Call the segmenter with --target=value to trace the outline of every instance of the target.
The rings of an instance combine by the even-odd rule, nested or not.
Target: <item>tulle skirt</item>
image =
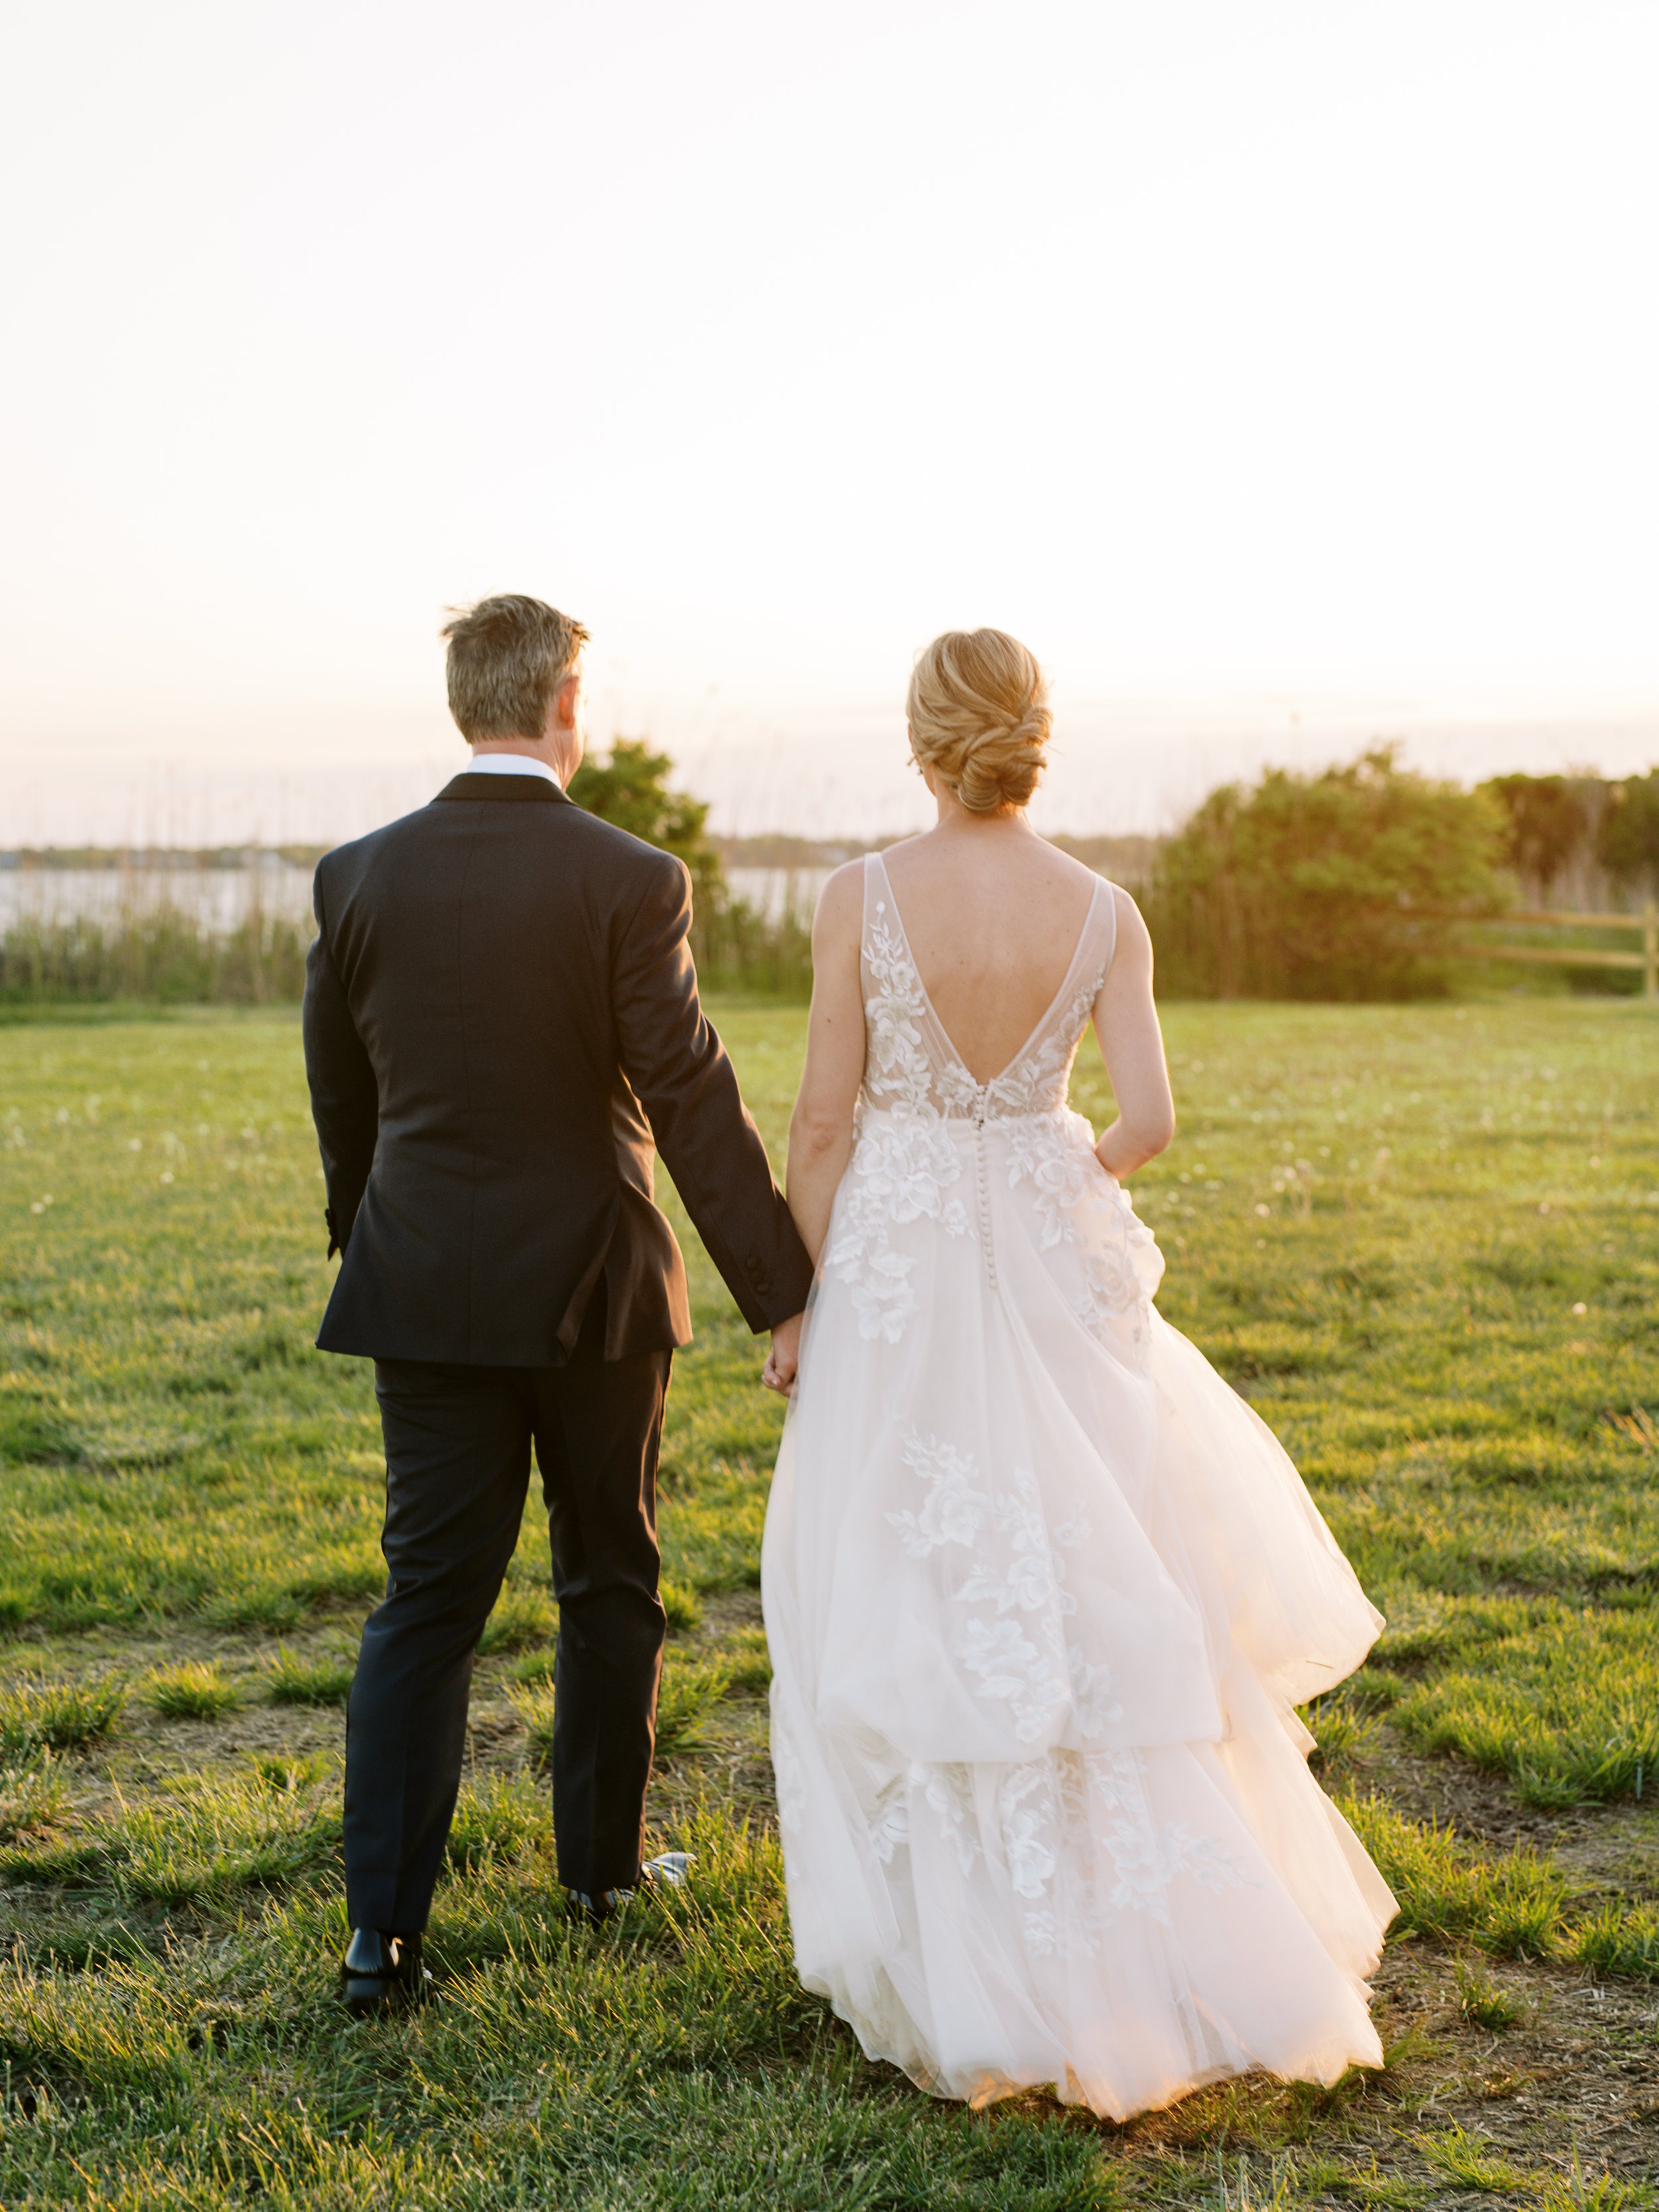
[[[1255,2068],[1323,2082],[1381,2057],[1365,1988],[1395,1905],[1381,1877],[1305,1765],[1311,1739],[1292,1708],[1352,1671],[1382,1626],[1273,1434],[1151,1304],[1163,1262],[1127,1196],[1096,1162],[1086,1123],[1066,1111],[985,1123],[867,1113],[827,1242],[767,1518],[762,1585],[773,1667],[772,1736],[793,1933],[800,1975],[853,2027],[864,2048],[935,2093],[978,2104],[1036,2085],[1117,2118],[1169,2103],[1198,2084]]]

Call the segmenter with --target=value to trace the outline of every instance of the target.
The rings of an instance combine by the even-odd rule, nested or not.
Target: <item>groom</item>
[[[473,760],[428,806],[323,858],[303,1011],[307,1069],[327,1189],[330,1249],[343,1258],[317,1342],[324,1351],[374,1358],[386,1457],[386,1598],[367,1623],[349,1707],[343,1841],[352,1938],[343,1970],[345,2001],[360,2012],[397,2008],[425,1994],[420,1943],[459,1786],[473,1654],[518,1540],[533,1445],[546,1499],[558,1607],[553,1793],[559,1875],[578,1913],[603,1919],[637,1881],[665,1623],[658,1588],[654,1481],[672,1352],[691,1337],[684,1261],[653,1194],[653,1136],[690,1214],[751,1329],[769,1328],[789,1367],[812,1273],[720,1042],[701,1012],[690,952],[690,882],[680,861],[581,811],[564,793],[584,748],[580,626],[537,599],[508,594],[483,600],[448,624],[447,697]]]

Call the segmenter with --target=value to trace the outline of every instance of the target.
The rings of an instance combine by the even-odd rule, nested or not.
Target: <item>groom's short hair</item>
[[[581,624],[536,599],[517,593],[485,598],[469,608],[457,610],[441,634],[448,641],[447,671],[448,702],[453,718],[469,743],[513,738],[538,738],[543,735],[555,691],[573,669],[589,634]]]

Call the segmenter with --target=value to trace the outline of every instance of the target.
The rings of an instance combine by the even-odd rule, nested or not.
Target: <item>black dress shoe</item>
[[[638,1887],[678,1887],[684,1884],[694,1860],[690,1854],[668,1851],[641,1865],[637,1884],[592,1893],[568,1887],[566,1893],[570,1917],[587,1925],[600,1926],[619,1914],[635,1897]]]
[[[397,2012],[431,2002],[434,1995],[430,1974],[423,1968],[422,1936],[418,1934],[400,1936],[368,1929],[355,1929],[342,1966],[342,1998],[349,2010],[358,2015]]]

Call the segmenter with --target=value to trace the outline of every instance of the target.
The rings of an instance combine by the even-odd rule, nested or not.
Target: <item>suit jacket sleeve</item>
[[[652,1125],[658,1147],[691,1218],[746,1321],[757,1334],[804,1310],[814,1271],[772,1175],[762,1139],[743,1103],[730,1059],[701,1009],[688,937],[691,913],[689,875],[680,863],[656,866],[646,892],[622,932],[614,971],[614,999],[623,1067]]]
[[[319,929],[307,953],[302,1024],[307,1081],[325,1182],[329,1256],[345,1247],[365,1188],[378,1138],[378,1086],[370,1058],[358,1034],[329,944],[320,871],[313,883],[313,906]]]

